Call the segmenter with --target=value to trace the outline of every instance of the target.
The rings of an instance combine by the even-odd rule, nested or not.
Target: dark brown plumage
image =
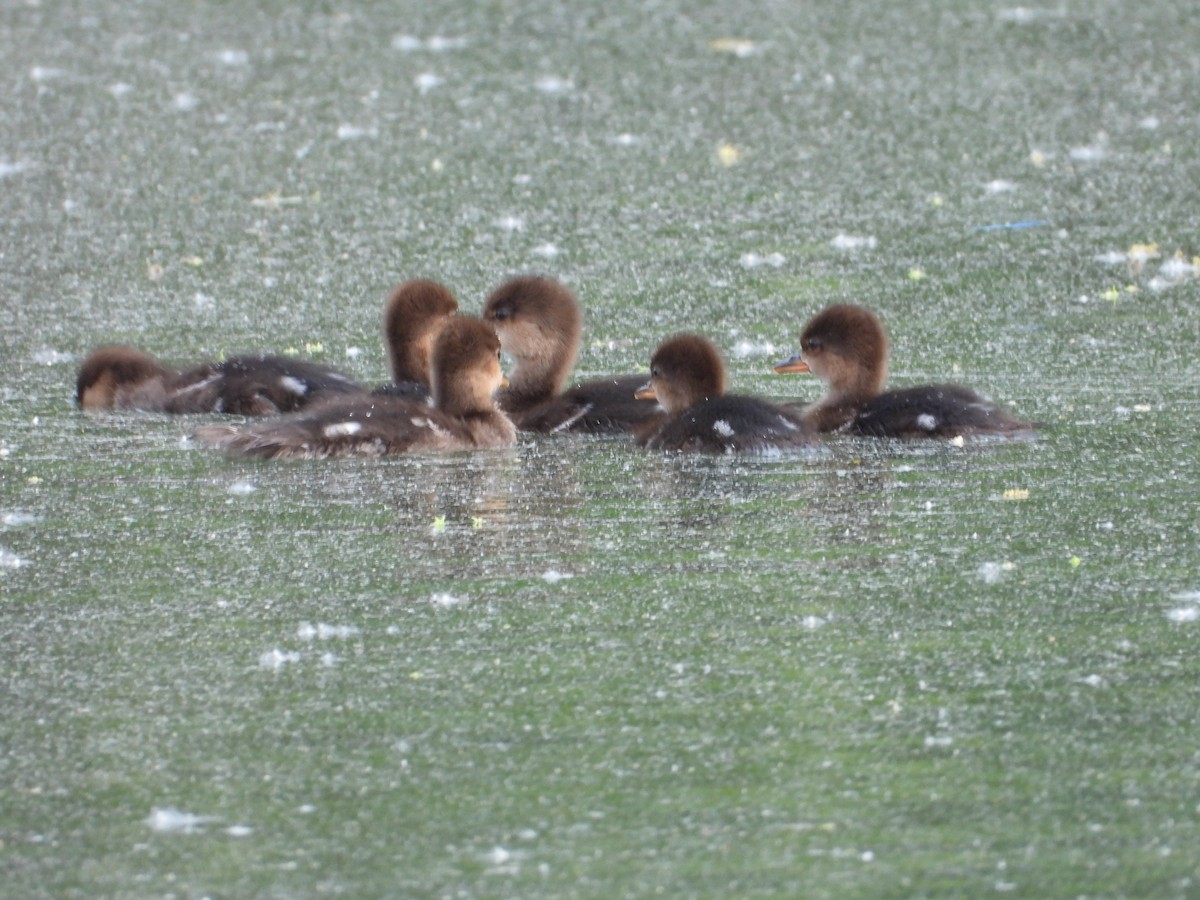
[[[651,360],[651,377],[640,393],[656,398],[666,411],[666,420],[640,429],[636,434],[637,442],[651,449],[712,453],[761,452],[796,449],[811,446],[814,434],[797,414],[754,397],[726,394],[725,368],[718,350],[709,340],[694,334],[681,334],[668,339],[659,346]]]
[[[119,408],[178,414],[201,413],[225,413],[250,416],[261,416],[295,411],[331,397],[362,392],[362,388],[346,376],[329,367],[306,361],[274,355],[237,356],[218,362],[203,363],[181,372],[169,370],[143,351],[119,345],[102,346],[88,356],[78,372],[75,401],[83,409]]]
[[[511,421],[498,409],[493,395],[503,381],[499,363],[500,342],[488,324],[471,317],[454,317],[444,325],[434,344],[431,363],[433,406],[397,397],[361,395],[329,402],[309,412],[244,426],[215,425],[198,428],[195,439],[235,455],[268,458],[317,458],[351,456],[375,456],[418,451],[448,451],[509,446],[515,441],[516,431]]]
[[[874,437],[952,437],[977,434],[1013,435],[1033,432],[1035,424],[1020,420],[970,389],[954,384],[936,384],[886,391],[888,342],[883,326],[870,310],[856,305],[833,305],[818,313],[806,324],[800,339],[801,354],[776,364],[776,372],[811,372],[826,382],[826,394],[814,403],[801,406],[801,417],[821,432],[835,431]]]
[[[388,353],[393,382],[376,392],[417,397],[428,396],[430,361],[434,340],[447,319],[457,313],[458,305],[452,293],[440,282],[424,279],[414,279],[402,283],[394,288],[385,305],[384,324],[384,340]]]
[[[644,422],[660,418],[663,411],[654,403],[635,399],[634,393],[645,377],[633,375],[595,379],[565,388],[577,355],[582,329],[582,318],[576,298],[565,286],[550,278],[538,276],[519,276],[504,283],[487,298],[482,316],[494,326],[504,349],[515,361],[508,389],[501,394],[501,403],[522,430],[545,432],[626,432]]]

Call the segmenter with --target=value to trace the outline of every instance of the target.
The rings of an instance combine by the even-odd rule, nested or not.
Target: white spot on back
[[[330,424],[323,429],[323,435],[328,438],[343,437],[352,436],[362,431],[362,423],[355,421],[347,421],[338,423]]]
[[[283,389],[298,396],[303,396],[308,393],[309,387],[306,382],[293,376],[286,375],[280,377],[279,382]]]
[[[727,438],[734,436],[736,432],[726,420],[717,420],[713,425],[713,431],[718,435],[722,437]]]
[[[922,414],[917,417],[916,422],[917,426],[922,429],[928,431],[934,430],[937,426],[937,420],[932,414]]]

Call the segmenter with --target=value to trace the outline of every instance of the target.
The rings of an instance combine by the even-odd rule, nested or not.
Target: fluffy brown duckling
[[[600,433],[626,432],[640,424],[661,417],[663,411],[652,402],[635,399],[635,392],[646,377],[634,375],[595,379],[564,389],[577,355],[582,329],[582,316],[576,299],[564,285],[550,278],[541,276],[518,276],[497,287],[486,300],[482,316],[495,327],[504,351],[515,360],[509,386],[500,396],[500,403],[522,430],[544,432],[566,431]]]
[[[814,441],[814,432],[796,413],[751,396],[726,394],[726,373],[720,353],[710,341],[695,334],[679,334],[663,342],[652,355],[650,381],[638,392],[640,397],[657,399],[667,412],[665,421],[645,427],[636,434],[637,442],[651,449],[714,453],[761,452],[809,447]]]
[[[332,367],[278,355],[239,355],[220,362],[202,363],[180,372],[170,370],[149,355],[133,348],[115,345],[98,348],[84,361],[77,378],[76,401],[81,409],[120,408],[177,414],[210,413],[261,416],[300,411],[330,398],[365,392],[364,388]],[[384,337],[394,381],[374,393],[421,399],[429,398],[429,362],[433,340],[446,319],[457,311],[457,302],[447,288],[435,281],[416,279],[401,283],[390,293],[384,313]]]
[[[282,356],[266,355],[235,356],[219,362],[203,363],[181,372],[169,370],[151,356],[128,346],[108,345],[91,352],[78,372],[75,399],[81,409],[122,408],[177,414],[200,413],[225,413],[249,416],[261,416],[296,411],[328,398],[363,392],[362,388],[348,377],[325,365]]]
[[[811,318],[801,334],[799,355],[775,364],[776,373],[811,372],[826,383],[826,394],[816,402],[802,407],[801,416],[817,430],[877,437],[952,437],[981,434],[1013,435],[1033,432],[1035,424],[1021,420],[969,389],[955,384],[933,384],[888,391],[883,390],[887,377],[888,339],[881,323],[871,311],[858,305],[833,305]]]
[[[362,395],[328,402],[308,412],[247,425],[212,425],[199,428],[194,437],[202,443],[221,448],[233,455],[266,458],[316,458],[358,456],[372,457],[416,451],[452,451],[509,446],[515,442],[516,428],[497,405],[494,395],[503,382],[499,359],[500,342],[490,326],[477,318],[455,317],[447,321],[434,342],[431,361],[433,406],[399,397]]]
[[[457,312],[458,304],[452,293],[440,282],[424,279],[413,279],[396,286],[389,296],[385,308],[383,329],[393,382],[375,389],[374,394],[429,399],[430,360],[435,339],[447,320]]]

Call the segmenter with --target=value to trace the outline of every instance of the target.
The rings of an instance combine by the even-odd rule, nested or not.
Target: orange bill
[[[774,369],[775,373],[809,373],[811,370],[807,363],[802,359],[800,355],[796,355],[787,359],[781,360],[775,364]]]

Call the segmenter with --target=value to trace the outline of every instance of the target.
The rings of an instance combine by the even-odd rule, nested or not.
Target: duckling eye
[[[500,307],[492,310],[492,317],[498,321],[503,321],[511,317],[511,310],[505,307]]]
[[[807,352],[818,351],[822,349],[822,342],[816,338],[810,338],[802,342],[802,349]]]

